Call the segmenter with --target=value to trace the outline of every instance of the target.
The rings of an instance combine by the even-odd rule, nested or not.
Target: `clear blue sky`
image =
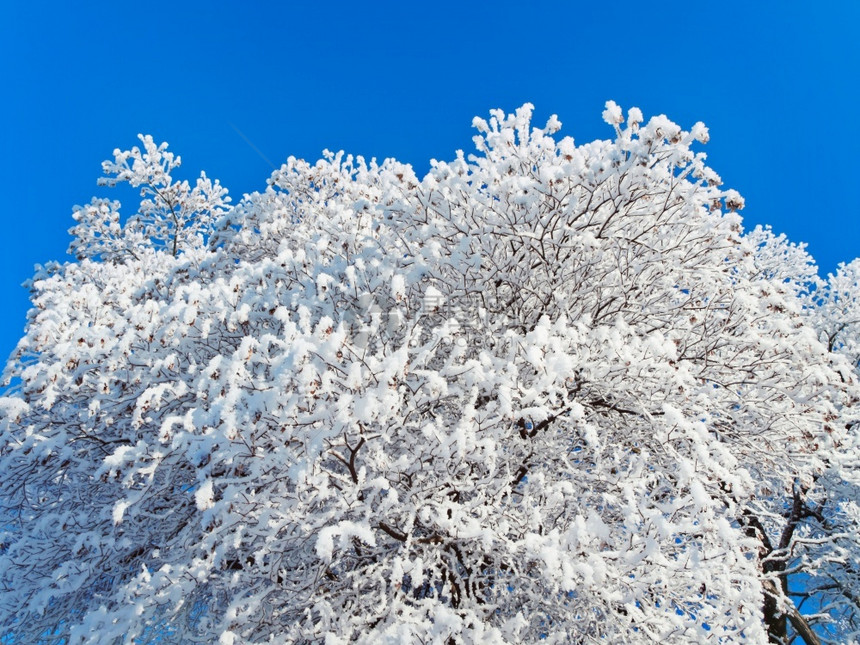
[[[316,159],[324,148],[409,162],[423,175],[431,158],[449,159],[457,148],[471,149],[471,118],[497,106],[509,111],[527,101],[534,103],[539,122],[555,112],[579,143],[612,135],[599,116],[607,99],[641,107],[646,116],[663,113],[687,128],[700,119],[711,128],[711,141],[705,149],[715,170],[747,199],[747,224],[767,223],[796,241],[806,241],[825,273],[860,254],[860,185],[853,141],[860,124],[860,2],[759,2],[495,1],[256,3],[195,2],[31,3],[0,2],[0,119],[5,125],[0,170],[2,195],[0,355],[6,356],[22,333],[29,300],[19,284],[31,276],[34,263],[65,259],[72,206],[111,192],[96,186],[101,163],[116,146],[131,147],[139,131],[170,142],[189,178],[203,169],[228,187],[234,197],[263,188],[271,168],[233,128],[232,123],[271,161],[279,165],[288,155]]]

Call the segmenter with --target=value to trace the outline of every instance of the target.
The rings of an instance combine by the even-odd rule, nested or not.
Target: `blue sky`
[[[605,100],[641,107],[646,116],[663,113],[687,128],[700,119],[710,127],[711,141],[705,148],[713,168],[747,199],[746,223],[767,223],[796,241],[806,241],[825,274],[860,254],[860,186],[852,142],[860,125],[860,2],[624,2],[447,2],[379,2],[251,3],[199,2],[95,3],[18,3],[0,2],[0,121],[6,124],[0,158],[0,188],[3,194],[0,281],[0,353],[7,356],[24,330],[28,293],[19,285],[31,275],[35,263],[66,259],[72,206],[111,192],[96,185],[101,163],[117,147],[132,147],[138,132],[150,133],[183,157],[182,177],[191,178],[202,169],[228,187],[234,198],[263,187],[272,168],[236,130],[278,166],[289,154],[316,160],[324,148],[409,162],[423,175],[431,158],[446,159],[471,146],[471,118],[498,106],[509,111],[527,101],[535,104],[537,121],[558,113],[565,133],[580,142],[612,136],[600,116]]]

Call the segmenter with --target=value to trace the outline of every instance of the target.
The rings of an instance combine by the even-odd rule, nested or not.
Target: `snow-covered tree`
[[[686,132],[663,116],[650,119],[609,102],[604,115],[616,138],[576,146],[553,116],[543,129],[531,126],[532,106],[474,121],[476,154],[436,163],[422,180],[406,165],[327,153],[316,165],[292,158],[271,176],[267,191],[249,195],[221,218],[206,246],[175,241],[184,227],[143,229],[131,253],[85,252],[80,262],[49,266],[33,278],[30,323],[5,373],[21,383],[2,401],[0,624],[24,642],[388,643],[757,642],[777,639],[786,620],[800,632],[813,624],[782,585],[788,567],[824,567],[850,592],[855,538],[841,530],[857,517],[855,504],[820,508],[818,488],[826,481],[857,487],[856,378],[849,361],[820,341],[801,298],[806,260],[790,271],[775,258],[806,258],[783,249],[764,232],[742,234],[739,194],[724,189],[692,145],[709,137],[701,123]],[[798,500],[823,517],[818,533],[795,527],[786,546],[769,538]],[[88,238],[123,229],[112,204],[93,201]],[[846,641],[857,638],[856,625],[833,626]]]

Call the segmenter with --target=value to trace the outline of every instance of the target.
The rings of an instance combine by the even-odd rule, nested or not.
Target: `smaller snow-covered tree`
[[[75,207],[73,217],[77,223],[69,232],[74,238],[68,252],[79,259],[97,257],[114,261],[131,255],[137,257],[136,251],[141,245],[150,244],[170,251],[175,258],[182,249],[201,246],[204,238],[211,230],[213,222],[224,213],[230,200],[227,189],[221,186],[218,180],[210,180],[203,171],[192,189],[188,181],[174,181],[171,173],[181,165],[181,158],[167,151],[167,142],[156,145],[152,136],[139,134],[139,138],[143,145],[143,151],[136,146],[128,150],[115,149],[113,161],[107,160],[101,165],[107,177],[99,178],[99,185],[112,187],[126,181],[132,188],[139,188],[142,199],[138,212],[123,225],[120,221],[119,202],[94,197],[89,205]]]
[[[849,432],[838,451],[819,451],[823,467],[811,477],[787,481],[782,500],[775,498],[771,508],[749,508],[743,520],[760,541],[765,585],[764,619],[772,642],[794,642],[798,635],[807,645],[854,643],[860,630],[860,596],[854,591],[860,584],[860,516],[856,500],[860,499],[860,482],[856,432]],[[860,309],[857,299],[859,261],[841,265],[836,274],[823,281],[805,245],[790,242],[784,234],[775,235],[769,227],[758,226],[744,236],[754,247],[753,260],[756,277],[779,287],[786,295],[785,305],[802,312],[804,318],[830,352],[829,362],[840,374],[844,382],[853,379],[860,354],[857,334]],[[843,406],[837,413],[825,419],[824,432],[833,433],[841,424],[851,431],[853,422]]]
[[[820,613],[827,617],[822,642],[856,642],[860,630],[860,522],[860,451],[841,451],[840,459],[830,458],[828,470],[816,482],[819,493],[816,506],[809,510],[811,528],[806,570],[812,573],[802,592],[820,607]],[[860,366],[860,261],[856,259],[849,263],[840,264],[836,272],[820,282],[815,292],[810,317],[822,343],[833,353],[835,365],[844,357],[853,365],[855,375]]]

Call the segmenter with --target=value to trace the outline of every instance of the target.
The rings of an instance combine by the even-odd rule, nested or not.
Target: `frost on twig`
[[[106,177],[99,179],[99,185],[112,187],[124,182],[140,190],[141,200],[138,211],[123,224],[120,220],[119,202],[96,198],[87,206],[75,207],[73,216],[77,224],[69,231],[74,238],[68,252],[79,259],[88,257],[116,261],[138,256],[139,249],[147,245],[165,251],[176,257],[181,251],[202,246],[205,237],[212,231],[213,224],[226,210],[230,199],[225,188],[202,173],[193,187],[186,181],[174,181],[172,174],[180,165],[182,159],[167,150],[167,142],[156,145],[151,135],[138,135],[144,150],[135,146],[130,150],[114,150],[114,161],[105,161],[102,165]]]

